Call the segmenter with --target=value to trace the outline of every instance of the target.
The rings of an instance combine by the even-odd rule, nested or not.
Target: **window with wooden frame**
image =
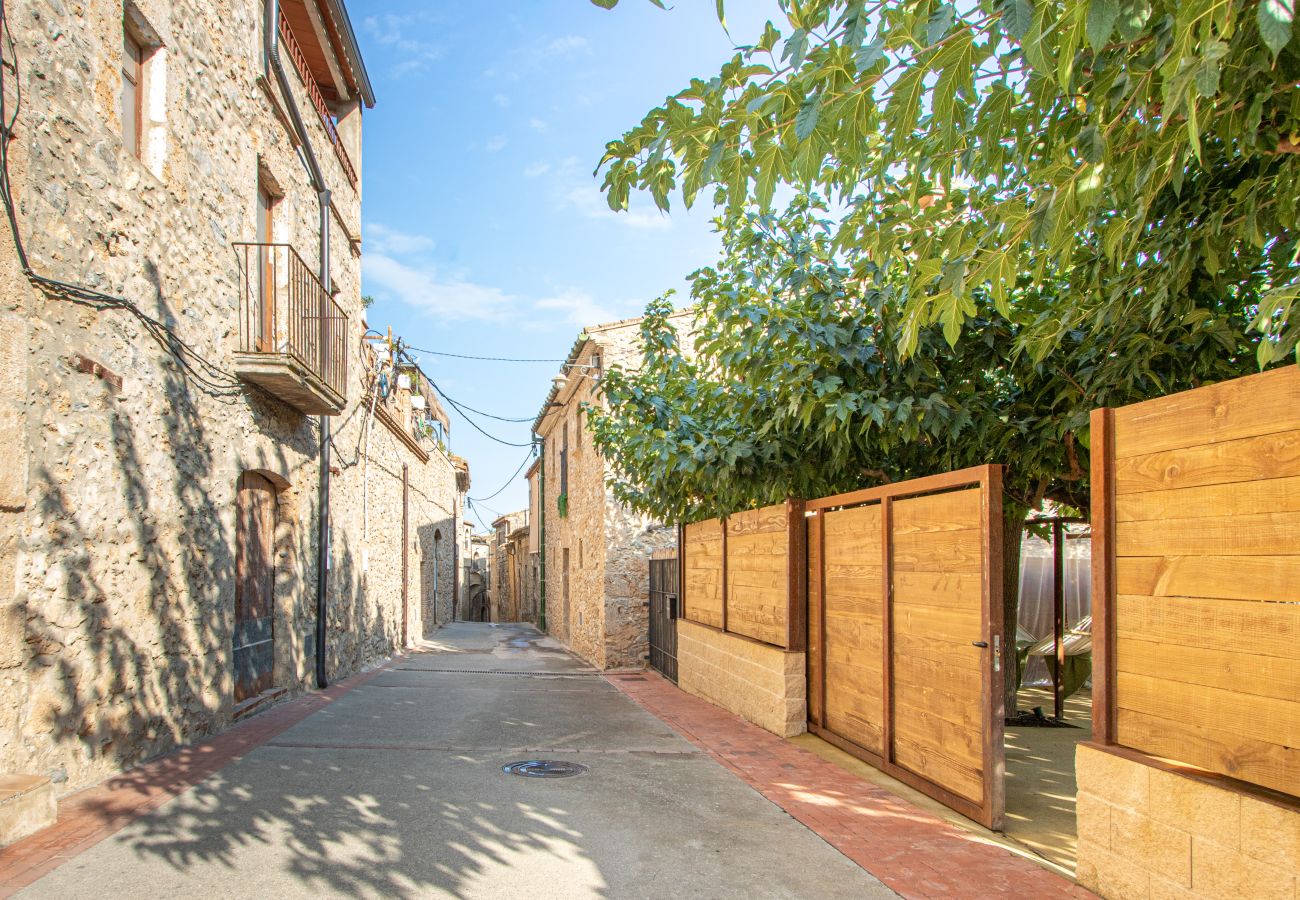
[[[139,159],[142,155],[143,105],[143,80],[144,64],[147,54],[146,47],[129,19],[123,18],[123,54],[122,58],[121,123],[123,143],[126,150]]]

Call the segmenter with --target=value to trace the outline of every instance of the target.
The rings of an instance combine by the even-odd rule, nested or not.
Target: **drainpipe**
[[[546,561],[547,551],[545,535],[546,486],[545,473],[545,445],[543,441],[542,446],[540,466],[539,508],[540,530],[539,540],[540,556],[540,582],[538,628],[541,632],[546,633]]]
[[[293,96],[291,83],[280,58],[278,37],[280,13],[279,0],[267,0],[264,9],[264,46],[269,68],[274,72],[300,143],[312,183],[317,192],[320,210],[319,239],[320,282],[328,297],[331,290],[329,259],[329,229],[330,195],[299,110]],[[319,417],[319,455],[318,575],[316,605],[316,649],[315,670],[317,686],[322,689],[328,686],[326,667],[326,621],[330,528],[329,503],[330,477],[330,417],[323,415]],[[322,357],[328,345],[326,338],[326,310],[321,309]]]

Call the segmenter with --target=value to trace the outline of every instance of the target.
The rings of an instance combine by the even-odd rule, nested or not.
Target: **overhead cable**
[[[565,363],[568,359],[558,358],[519,358],[480,356],[424,349],[415,347],[407,347],[411,350],[430,355],[480,361],[506,362],[517,363]]]
[[[466,498],[476,500],[476,502],[481,502],[495,498],[510,486],[533,457],[531,449],[520,465],[504,484],[495,493],[483,498]]]

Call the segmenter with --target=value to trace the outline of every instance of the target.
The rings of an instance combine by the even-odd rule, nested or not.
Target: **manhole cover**
[[[562,761],[548,760],[530,760],[512,763],[502,767],[505,774],[536,778],[560,778],[576,776],[588,772],[587,767],[580,764]]]

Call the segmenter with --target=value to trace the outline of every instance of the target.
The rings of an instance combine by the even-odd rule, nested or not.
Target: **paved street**
[[[19,894],[25,897],[321,896],[594,897],[726,896],[763,897],[886,897],[893,892],[532,627],[458,624],[438,632],[438,639],[238,759],[198,785],[60,866]],[[588,774],[568,779],[531,779],[504,775],[503,764],[536,757],[564,759],[590,767]]]

